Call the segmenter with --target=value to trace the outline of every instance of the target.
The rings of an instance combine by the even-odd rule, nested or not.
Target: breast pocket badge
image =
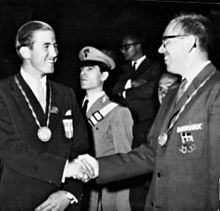
[[[202,130],[202,123],[196,123],[194,124],[185,125],[177,127],[177,133],[179,133],[181,138],[181,143],[179,147],[179,151],[184,154],[189,153],[191,153],[196,150],[197,146],[196,147],[196,143],[194,139],[192,131],[193,132]]]
[[[192,132],[181,132],[180,135],[181,135],[181,139],[182,143],[179,148],[179,151],[183,153],[184,154],[188,153],[192,153],[195,149],[196,151],[196,147],[194,139],[191,133]]]
[[[63,124],[65,133],[65,137],[68,139],[74,138],[73,137],[74,133],[73,124],[72,114],[71,110],[68,110],[65,114],[65,116],[63,120]]]

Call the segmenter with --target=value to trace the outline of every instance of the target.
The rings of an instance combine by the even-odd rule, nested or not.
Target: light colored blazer
[[[153,179],[147,201],[146,206],[147,211],[159,208],[164,211],[211,211],[218,210],[219,202],[220,153],[220,74],[215,68],[212,63],[205,67],[193,81],[175,107],[175,100],[174,100],[177,90],[171,90],[160,109],[147,138],[151,144],[148,147],[143,145],[127,154],[122,154],[107,158],[99,159],[99,174],[98,183],[104,183],[117,180],[124,179],[149,172],[154,171]],[[168,143],[162,147],[158,144],[158,138],[162,130],[168,127],[169,123],[189,97],[210,74],[214,74],[196,94],[189,103],[169,133]]]
[[[132,132],[133,120],[129,109],[121,106],[117,106],[112,110],[99,122],[94,126],[92,128],[94,144],[95,152],[96,157],[99,157],[111,155],[118,153],[124,153],[130,151],[133,137]],[[102,206],[105,211],[119,210],[130,211],[129,198],[129,189],[124,187],[123,188],[117,187],[113,184],[108,185],[102,189],[102,201],[101,199]],[[104,95],[95,102],[87,112],[87,117],[90,117],[95,111],[99,110],[107,105],[111,102],[106,94]],[[97,204],[98,196],[97,197],[98,192],[94,191],[92,194],[93,199],[91,199],[90,204],[90,209],[94,211]],[[111,188],[114,187],[114,189]]]
[[[121,152],[127,152],[131,150],[131,145],[133,136],[132,131],[133,121],[129,110],[125,107],[117,106],[104,117],[104,119],[99,122],[92,128],[93,132],[96,157],[100,157],[110,155]],[[106,94],[104,95],[96,101],[87,112],[87,117],[89,117],[96,111],[100,110],[111,102]]]

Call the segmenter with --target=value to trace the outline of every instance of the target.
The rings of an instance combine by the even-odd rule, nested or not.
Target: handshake
[[[87,154],[85,154],[77,157],[77,158],[70,162],[68,162],[65,168],[64,173],[64,177],[67,178],[71,178],[80,180],[83,182],[88,182],[88,181],[97,177],[98,177],[99,168],[98,161],[94,158],[91,156]]]

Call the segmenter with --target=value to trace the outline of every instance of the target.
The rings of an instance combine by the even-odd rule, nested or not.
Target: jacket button
[[[161,177],[162,176],[160,172],[158,172],[157,175],[159,177]]]

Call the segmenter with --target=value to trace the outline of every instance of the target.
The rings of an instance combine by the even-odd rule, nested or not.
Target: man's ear
[[[22,46],[19,50],[20,55],[25,59],[28,59],[30,56],[30,51],[29,47],[26,46]]]
[[[108,78],[109,74],[109,72],[105,71],[106,72],[102,72],[102,81],[104,81]]]
[[[189,51],[190,53],[193,49],[194,48],[198,47],[197,46],[197,41],[196,37],[192,36],[189,36],[189,40],[188,45]]]

